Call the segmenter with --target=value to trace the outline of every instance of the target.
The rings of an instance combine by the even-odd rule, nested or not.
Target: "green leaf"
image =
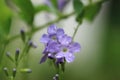
[[[58,0],[50,0],[51,4],[52,5],[48,7],[50,7],[50,11],[54,13],[59,16],[61,16],[62,15],[58,8]]]
[[[41,12],[42,11],[46,11],[50,12],[49,6],[43,5],[38,5],[40,6],[36,6],[35,9],[35,13]]]
[[[77,15],[76,20],[77,22],[81,23],[84,15],[83,16],[84,12],[84,7],[83,3],[79,0],[73,0],[73,5],[76,15]]]
[[[84,17],[84,10],[76,16],[76,21],[80,23],[82,23],[82,21]]]
[[[34,11],[35,13],[34,8],[30,0],[13,0],[13,1],[16,5],[19,9],[20,7],[20,15],[28,24],[32,24],[33,23],[34,15]]]
[[[73,6],[76,13],[79,14],[83,11],[84,7],[83,3],[79,0],[73,0]]]
[[[85,16],[84,17],[88,20],[92,21],[96,16],[99,12],[100,11],[102,2],[96,2],[98,3],[94,3],[85,7]]]
[[[11,23],[12,13],[8,7],[6,5],[4,0],[0,0],[0,37],[6,37],[8,34],[10,29]]]
[[[51,2],[53,6],[53,7],[57,9],[58,7],[58,2],[57,1],[59,0],[51,0]]]

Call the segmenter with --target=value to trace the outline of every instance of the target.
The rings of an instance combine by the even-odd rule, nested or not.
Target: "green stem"
[[[77,27],[75,29],[73,36],[73,41],[74,39],[76,34],[81,23],[78,23]]]
[[[32,34],[47,27],[50,25],[60,21],[60,20],[65,19],[75,14],[74,12],[73,12],[69,14],[63,15],[54,20],[43,25],[38,27],[35,27],[32,32],[30,31],[29,31],[24,34],[29,35],[32,33]],[[14,35],[16,36],[10,37],[7,39],[10,41],[12,41],[17,38],[20,37],[20,33],[19,35]]]
[[[25,45],[23,49],[20,57],[18,63],[20,62],[20,61],[23,57],[27,48],[29,48],[26,46],[28,46],[26,42]]]
[[[13,76],[9,76],[9,78],[8,76],[9,80],[14,80]]]
[[[7,41],[3,44],[3,48],[1,49],[3,49],[0,54],[0,71],[2,67],[1,63],[2,63],[3,56],[5,52],[7,44],[9,44],[9,41]]]
[[[25,53],[29,53],[26,51],[29,51],[30,46],[29,46],[28,42],[31,38],[33,34],[32,31],[33,33],[34,28],[33,26],[30,30],[30,35],[29,33],[28,38],[26,42],[25,43],[24,47],[18,60],[15,64],[16,66],[16,68],[17,70],[21,60],[25,57]],[[13,78],[14,79],[16,76]]]

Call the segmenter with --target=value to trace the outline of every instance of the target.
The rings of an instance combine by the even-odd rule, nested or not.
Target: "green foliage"
[[[73,0],[73,4],[75,12],[78,14],[80,14],[83,10],[84,7],[82,2],[79,0]]]
[[[33,23],[34,15],[34,11],[35,13],[34,8],[30,0],[13,0],[13,2],[18,6],[16,7],[20,8],[20,14],[23,19],[29,24],[32,24]]]
[[[35,13],[37,13],[43,11],[48,11],[49,13],[50,10],[48,6],[44,5],[40,5],[36,7],[35,8]]]
[[[5,49],[4,49],[7,41],[5,40],[10,30],[11,24],[12,13],[8,7],[6,6],[5,1],[6,0],[0,0],[0,69],[1,67],[1,63],[3,55]],[[1,73],[1,68],[0,71]]]
[[[84,10],[84,6],[82,2],[79,0],[73,0],[73,4],[76,15],[77,13],[76,21],[80,23],[82,22]]]
[[[8,7],[6,5],[4,0],[0,0],[0,37],[4,37],[9,33],[11,22],[12,13]]]
[[[58,4],[57,0],[51,0],[51,5],[52,3],[53,7],[57,9],[58,8]]]
[[[94,3],[89,5],[85,7],[85,12],[84,17],[88,20],[92,21],[99,12],[101,8],[101,4],[103,3],[99,2],[96,2],[98,3]]]
[[[90,3],[89,5],[85,6],[83,4],[80,0],[73,0],[73,4],[76,15],[77,13],[76,17],[77,15],[76,20],[77,22],[81,23],[83,18],[88,19],[86,20],[92,21],[96,16],[99,12],[101,8],[103,1],[99,1],[95,3]]]

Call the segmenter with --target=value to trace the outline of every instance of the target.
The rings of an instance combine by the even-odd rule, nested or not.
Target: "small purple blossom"
[[[57,0],[57,7],[59,11],[62,11],[66,5],[69,1],[70,0]],[[45,0],[45,4],[49,6],[50,7],[53,5],[51,1],[52,0]]]
[[[40,42],[47,44],[48,42],[53,41],[57,41],[58,38],[62,36],[61,35],[65,34],[64,33],[64,30],[60,28],[56,29],[58,28],[54,25],[52,25],[47,29],[47,33],[49,34],[43,34],[41,40],[40,38]]]
[[[75,57],[73,53],[75,52],[79,52],[80,51],[80,47],[79,43],[76,43],[72,42],[72,38],[70,36],[64,35],[59,39],[59,41],[61,45],[60,49],[61,47],[61,50],[56,54],[56,58],[61,58],[65,57],[66,60],[69,64],[69,62],[73,62]]]
[[[58,0],[58,8],[61,12],[62,11],[64,7],[65,7],[69,0]]]
[[[45,4],[49,6],[51,6],[51,1],[49,0],[45,0]]]
[[[69,62],[67,63],[73,62],[75,58],[74,53],[76,53],[80,51],[80,47],[81,48],[79,43],[75,42],[72,41],[72,37],[69,36],[65,34],[63,29],[59,28],[58,28],[54,25],[50,25],[52,26],[48,27],[47,33],[49,34],[43,34],[41,39],[40,40],[41,42],[45,44],[45,48],[43,52],[44,56],[42,58],[40,62],[41,63],[45,62],[47,58],[54,59],[55,59],[57,64],[62,63],[65,61]]]

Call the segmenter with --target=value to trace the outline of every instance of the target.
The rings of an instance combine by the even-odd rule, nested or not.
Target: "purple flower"
[[[61,48],[59,52],[56,54],[56,58],[65,58],[65,59],[68,63],[73,62],[75,57],[73,53],[78,52],[80,51],[80,47],[79,43],[76,43],[72,42],[72,38],[66,35],[63,35],[60,39],[59,37],[59,41],[61,45],[60,49]]]
[[[58,41],[56,40],[64,34],[64,30],[60,28],[56,29],[58,28],[54,25],[52,25],[48,28],[47,33],[49,34],[43,34],[41,40],[40,38],[40,42],[47,44],[48,42],[53,41]]]
[[[59,11],[62,11],[66,5],[69,1],[70,0],[57,0],[57,9],[58,7]],[[51,1],[52,0],[45,0],[45,4],[46,4],[50,7],[53,5]]]
[[[47,58],[54,59],[56,54],[59,50],[60,48],[59,49],[60,45],[56,42],[52,42],[52,41],[48,43],[45,48],[43,52],[44,56],[42,58],[40,62],[41,63],[45,62]]]
[[[48,27],[47,32],[49,34],[43,34],[41,40],[40,38],[40,42],[44,43],[45,44],[45,48],[43,52],[43,54],[47,55],[42,57],[44,58],[41,59],[41,62],[44,62],[48,56],[48,58],[54,58],[55,54],[59,51],[60,47],[59,49],[60,45],[58,42],[58,38],[60,38],[63,34],[64,36],[64,30],[60,28],[58,28],[54,25],[50,25],[50,27]]]
[[[56,42],[49,42],[47,47],[49,48],[47,48],[50,53],[57,53],[60,49],[60,44]]]
[[[49,34],[43,34],[41,39],[40,40],[41,42],[45,44],[45,48],[43,52],[44,55],[41,60],[40,63],[45,62],[47,58],[54,59],[56,60],[56,64],[63,63],[65,62],[63,61],[67,61],[68,63],[73,62],[75,58],[74,53],[76,53],[80,51],[80,44],[76,42],[73,42],[71,37],[65,34],[63,29],[59,28],[58,28],[54,25],[50,25],[52,26],[48,27],[47,33]]]
[[[48,43],[43,52],[43,54],[47,54],[49,58],[54,58],[55,54],[60,51],[60,44],[56,42],[52,42],[52,41]]]
[[[64,7],[65,7],[69,0],[58,0],[58,8],[61,12],[62,11]]]
[[[45,0],[45,4],[49,6],[51,6],[51,1],[49,0]]]

